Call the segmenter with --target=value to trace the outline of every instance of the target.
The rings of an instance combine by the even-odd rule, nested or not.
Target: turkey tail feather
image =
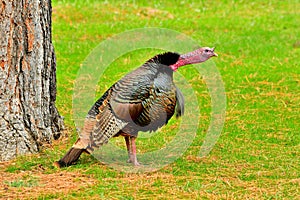
[[[93,130],[91,133],[92,146],[95,147],[99,147],[107,143],[109,139],[118,133],[123,127],[129,123],[123,121],[123,120],[117,118],[111,110],[107,107],[105,107],[102,112],[102,113],[97,115],[96,118],[96,122]]]
[[[79,149],[72,147],[65,155],[65,156],[58,161],[57,160],[54,164],[54,166],[61,168],[62,167],[66,167],[72,164],[78,160],[81,154],[85,151],[87,150],[83,149]]]

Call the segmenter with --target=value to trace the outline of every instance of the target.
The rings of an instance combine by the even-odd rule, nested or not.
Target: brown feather
[[[140,115],[143,110],[143,108],[142,103],[120,103],[113,100],[110,103],[112,109],[117,117],[123,120],[128,121],[135,121],[139,115]]]

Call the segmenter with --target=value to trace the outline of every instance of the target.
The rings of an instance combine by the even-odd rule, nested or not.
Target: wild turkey
[[[78,160],[82,152],[92,153],[94,149],[99,147],[108,142],[110,138],[124,135],[129,158],[128,162],[131,162],[134,166],[139,165],[136,156],[136,146],[135,141],[139,131],[154,131],[166,124],[173,115],[176,109],[176,116],[178,117],[184,114],[184,98],[181,92],[175,85],[173,81],[173,72],[180,67],[185,65],[203,62],[218,54],[214,53],[214,48],[203,47],[189,53],[181,55],[177,53],[169,52],[157,55],[149,60],[143,65],[125,76],[109,88],[103,95],[92,107],[87,114],[84,125],[79,138],[65,156],[58,161],[54,163],[55,166],[60,167],[68,166]]]

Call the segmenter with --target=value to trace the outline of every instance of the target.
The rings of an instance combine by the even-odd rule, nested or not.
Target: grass
[[[56,50],[58,87],[57,106],[60,112],[64,116],[67,129],[64,140],[56,141],[39,155],[21,157],[4,165],[0,172],[5,177],[1,184],[6,185],[8,191],[17,191],[24,187],[31,196],[36,191],[35,195],[27,198],[50,199],[96,199],[100,198],[111,199],[275,199],[300,199],[300,130],[300,69],[299,62],[300,52],[299,1],[253,1],[249,2],[239,1],[143,1],[98,1],[54,0],[53,5],[53,42]],[[101,42],[112,36],[134,28],[155,27],[172,29],[186,34],[204,46],[215,46],[219,57],[213,59],[222,77],[225,87],[227,99],[226,120],[221,136],[209,155],[199,159],[198,154],[210,122],[211,100],[205,81],[201,76],[194,77],[195,69],[191,67],[180,69],[180,73],[184,74],[196,93],[201,113],[200,121],[195,138],[185,153],[173,163],[155,172],[131,174],[112,169],[89,156],[83,155],[78,164],[61,170],[52,167],[52,163],[64,154],[66,150],[75,140],[77,135],[72,114],[72,103],[73,85],[81,64],[92,50]],[[149,58],[161,51],[156,49],[131,52],[119,58],[106,69],[97,88],[97,96],[101,95],[108,87],[130,70],[137,67]],[[170,141],[176,133],[178,122],[174,119],[157,134],[150,138],[141,138],[136,142],[140,153],[163,147],[166,141]],[[47,176],[54,179],[51,185],[56,184],[52,190],[47,190]],[[121,137],[111,142],[123,146],[123,141]],[[0,193],[5,198],[7,194]]]

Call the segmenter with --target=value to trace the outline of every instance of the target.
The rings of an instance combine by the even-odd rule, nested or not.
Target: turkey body
[[[66,166],[71,164],[78,159],[82,151],[86,151],[91,153],[97,148],[108,142],[110,138],[124,135],[129,157],[129,161],[135,165],[139,165],[136,158],[135,141],[139,131],[155,131],[159,128],[168,123],[169,119],[174,115],[176,108],[177,112],[177,116],[181,116],[184,111],[184,99],[182,94],[173,81],[173,70],[168,66],[177,62],[180,54],[168,52],[163,54],[158,55],[148,61],[140,67],[125,76],[120,80],[111,86],[95,103],[89,111],[79,138],[70,151],[55,165]],[[79,156],[75,159],[73,154],[77,148]]]

